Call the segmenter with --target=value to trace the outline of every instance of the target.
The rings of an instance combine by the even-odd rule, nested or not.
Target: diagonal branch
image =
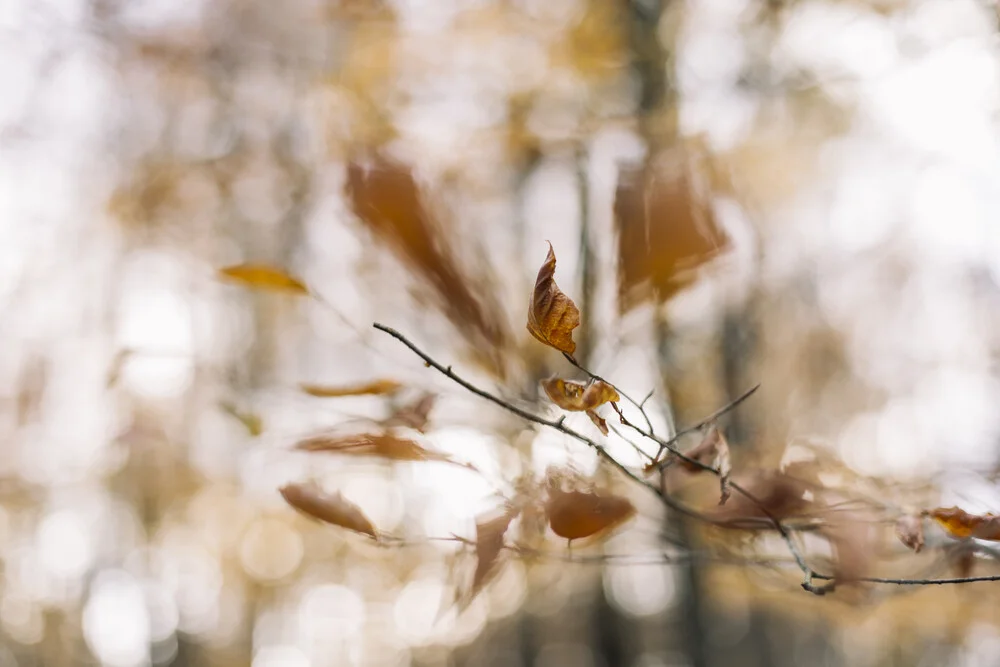
[[[711,525],[720,525],[720,521],[687,506],[639,476],[612,456],[601,444],[565,425],[565,417],[551,420],[519,407],[474,385],[453,372],[451,366],[444,366],[424,352],[396,329],[374,322],[373,327],[398,340],[424,361],[426,366],[433,368],[470,392],[530,422],[556,430],[593,448],[600,456],[632,481],[656,495],[663,504],[680,513]],[[759,499],[737,484],[731,482],[730,487],[758,506],[766,518],[765,523],[777,531],[785,543],[796,565],[803,575],[802,588],[819,596],[835,590],[836,576],[818,572],[809,565],[793,537],[793,529],[783,524]],[[722,473],[713,467],[689,457],[675,447],[676,441],[682,436],[704,428],[751,396],[761,385],[757,385],[696,424],[679,431],[672,438],[665,440],[627,420],[618,408],[614,406],[624,424],[638,433],[658,443],[662,451],[667,450],[686,462],[718,476]],[[1000,581],[1000,575],[936,579],[910,578],[860,577],[851,581],[860,583],[888,584],[904,586],[939,585]],[[813,581],[827,582],[818,586]],[[665,463],[661,461],[658,465],[661,469]]]

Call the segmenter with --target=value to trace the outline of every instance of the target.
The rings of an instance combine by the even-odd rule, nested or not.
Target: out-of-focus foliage
[[[995,7],[977,0],[722,2],[236,0],[5,0],[0,7],[0,536],[0,665],[215,665],[654,665],[694,663],[699,651],[718,664],[990,664],[1000,623],[989,585],[903,590],[858,585],[819,600],[789,589],[787,550],[764,526],[770,513],[799,527],[815,564],[841,576],[962,576],[997,572],[989,512],[996,509],[998,275],[996,113],[998,93]],[[647,408],[659,433],[703,416],[755,381],[763,388],[732,420],[727,451],[733,478],[760,502],[735,494],[719,508],[719,480],[670,465],[667,486],[722,524],[685,531],[573,441],[533,430],[448,384],[369,330],[376,319],[411,333],[439,357],[518,404],[562,414],[538,399],[540,378],[567,376],[567,362],[524,331],[525,305],[546,239],[559,250],[560,285],[584,313],[562,348],[633,396],[655,389]],[[658,452],[639,453],[609,428],[601,445],[637,471]],[[384,539],[379,542],[295,514],[278,491],[296,488],[312,514]],[[733,556],[663,563],[671,540]],[[294,447],[312,437],[351,448],[365,456],[327,455]],[[547,487],[544,473],[554,466],[593,488]],[[568,412],[564,423],[589,429],[587,415]],[[594,529],[602,541],[564,546]],[[219,280],[219,267],[242,267],[232,279]]]

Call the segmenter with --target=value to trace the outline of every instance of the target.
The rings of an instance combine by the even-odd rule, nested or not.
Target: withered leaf
[[[288,504],[297,510],[320,521],[345,528],[378,539],[377,531],[371,522],[356,505],[347,500],[338,492],[331,494],[325,493],[313,483],[300,484],[292,483],[281,488],[280,492]]]
[[[684,459],[674,455],[668,463],[676,461],[679,466],[688,472],[698,473],[706,470],[694,462],[700,463],[705,466],[710,466],[718,471],[720,480],[720,505],[724,505],[731,495],[730,487],[731,463],[730,449],[727,441],[719,428],[713,424],[705,434],[699,444],[687,452]],[[646,466],[647,471],[654,468],[659,467],[659,463],[655,461]]]
[[[494,573],[496,564],[504,545],[504,536],[510,524],[519,515],[519,510],[511,506],[503,507],[499,512],[478,517],[476,525],[476,549],[477,563],[472,584],[470,598],[475,596],[487,582]]]
[[[427,427],[430,413],[436,400],[436,395],[427,393],[411,403],[402,406],[396,410],[382,423],[386,426],[393,427],[401,426],[413,429],[423,433]]]
[[[612,386],[603,381],[595,379],[586,384],[555,378],[541,380],[542,387],[551,400],[560,408],[571,411],[590,411],[606,402],[620,402],[620,396]]]
[[[917,515],[909,514],[898,517],[895,527],[895,531],[898,538],[902,544],[911,549],[916,553],[920,552],[924,545],[923,521],[921,517]]]
[[[444,454],[426,449],[413,440],[396,436],[390,433],[378,434],[355,434],[344,436],[315,436],[298,442],[294,448],[302,451],[338,454],[354,456],[368,456],[397,461],[410,461],[414,462],[435,461],[449,463],[472,469],[471,465],[458,462]]]
[[[605,492],[566,491],[550,485],[545,511],[551,528],[556,535],[571,540],[586,538],[594,535],[606,533],[624,523],[636,513],[636,509],[629,499]]]
[[[220,276],[236,281],[248,287],[299,294],[308,294],[308,289],[304,283],[278,268],[262,264],[240,264],[219,269]]]
[[[529,332],[539,341],[571,356],[575,353],[576,345],[572,337],[572,331],[581,323],[579,310],[573,301],[559,289],[554,280],[556,261],[551,242],[547,256],[537,275],[529,309],[527,327]]]
[[[595,410],[586,410],[587,415],[598,429],[606,436],[609,434],[609,431],[606,420],[599,416]]]
[[[835,553],[834,571],[838,583],[854,582],[867,575],[870,567],[873,550],[873,539],[870,521],[865,521],[863,516],[846,516],[828,524],[819,531],[830,543]]]
[[[348,166],[345,193],[361,223],[381,242],[388,246],[415,276],[421,277],[436,297],[436,304],[470,346],[481,362],[492,372],[502,377],[504,373],[505,352],[511,337],[507,323],[499,314],[504,311],[492,288],[496,282],[487,264],[478,262],[476,272],[470,271],[462,260],[470,249],[456,247],[454,229],[428,203],[410,167],[377,154],[369,167],[353,161]]]
[[[986,540],[1000,541],[1000,516],[989,513],[981,515],[970,514],[957,507],[937,508],[929,512],[930,516],[952,536],[960,539],[969,537]]]
[[[812,504],[804,497],[808,487],[802,482],[776,470],[769,471],[758,471],[746,476],[746,480],[740,480],[740,484],[753,499],[741,494],[736,495],[713,515],[721,525],[769,528],[770,517],[781,520],[805,511]]]
[[[389,379],[380,379],[369,382],[355,385],[335,386],[312,384],[300,384],[300,389],[305,393],[315,397],[326,398],[367,395],[383,395],[395,393],[402,388],[402,383]]]
[[[648,300],[664,302],[695,281],[697,268],[711,260],[729,245],[730,241],[715,217],[707,175],[699,166],[704,162],[705,152],[694,146],[675,145],[653,155],[638,169],[622,171],[615,195],[614,214],[618,235],[619,306],[622,313]]]

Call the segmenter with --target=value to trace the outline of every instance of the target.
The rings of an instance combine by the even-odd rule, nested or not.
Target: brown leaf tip
[[[538,272],[528,311],[527,330],[539,341],[571,356],[575,353],[576,345],[572,337],[572,331],[580,325],[580,312],[573,300],[561,291],[554,280],[556,261],[553,245],[549,242],[549,250],[545,260]]]

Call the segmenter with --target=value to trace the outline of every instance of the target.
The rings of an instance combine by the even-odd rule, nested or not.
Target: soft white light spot
[[[37,535],[39,556],[45,568],[54,575],[65,578],[75,578],[84,574],[91,564],[94,554],[94,546],[92,542],[93,529],[80,514],[67,510],[62,510],[47,515],[39,526]]]
[[[287,645],[265,646],[255,653],[252,663],[252,667],[310,667],[311,663],[309,657],[298,647]]]
[[[149,660],[150,621],[141,589],[129,575],[120,571],[106,571],[100,575],[94,583],[91,595],[83,611],[83,634],[88,647],[101,662],[112,667],[130,667],[146,664]]]
[[[662,567],[612,567],[605,570],[604,581],[605,590],[614,604],[627,614],[638,617],[658,614],[664,611],[673,600],[675,595],[675,582],[672,569]]]
[[[299,612],[299,621],[302,634],[307,641],[326,641],[333,639],[350,637],[361,631],[365,624],[365,604],[363,599],[351,589],[341,585],[322,585],[310,589],[303,597]]]
[[[270,519],[261,519],[250,525],[240,544],[240,558],[244,568],[249,574],[259,580],[268,581],[284,578],[295,570],[301,561],[304,549],[302,539],[298,531],[281,521]]]

